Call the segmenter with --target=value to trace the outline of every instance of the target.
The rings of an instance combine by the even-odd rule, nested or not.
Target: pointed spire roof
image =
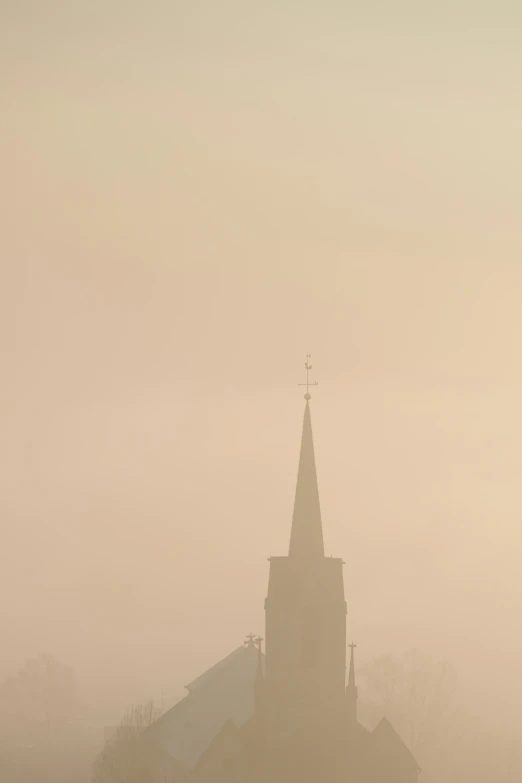
[[[356,686],[355,677],[354,652],[356,646],[353,642],[349,645],[350,649],[350,658],[348,682],[346,692],[349,715],[352,720],[357,720],[357,708],[358,690]]]
[[[307,398],[304,415],[302,437],[297,482],[290,540],[289,555],[292,558],[306,559],[324,557],[324,548],[320,506],[313,442],[309,400]]]

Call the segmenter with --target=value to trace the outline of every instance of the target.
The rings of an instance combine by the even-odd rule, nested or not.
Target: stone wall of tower
[[[270,701],[280,714],[330,710],[336,710],[342,706],[345,692],[346,660],[346,612],[341,559],[324,557],[303,561],[288,557],[271,558],[268,594],[265,604],[266,622],[266,675],[265,684]]]

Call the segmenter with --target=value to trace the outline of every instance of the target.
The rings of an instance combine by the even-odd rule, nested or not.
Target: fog
[[[311,352],[315,379],[312,413],[326,552],[344,559],[348,636],[356,640],[361,661],[415,647],[452,662],[459,673],[461,704],[496,725],[519,727],[519,668],[522,655],[520,562],[522,498],[521,248],[520,207],[522,200],[520,7],[514,3],[440,3],[429,10],[416,3],[264,2],[38,2],[2,0],[0,8],[1,115],[1,375],[0,568],[2,586],[0,676],[7,679],[28,658],[45,651],[73,667],[99,725],[116,722],[132,702],[180,698],[185,684],[242,643],[247,632],[263,633],[269,556],[287,553],[303,412],[304,355]]]

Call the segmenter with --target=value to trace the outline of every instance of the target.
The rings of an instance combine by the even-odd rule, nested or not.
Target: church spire
[[[307,389],[298,473],[290,541],[289,554],[291,558],[307,559],[320,557],[324,557],[324,548],[320,506],[313,442],[309,400],[310,396]],[[307,361],[307,372],[309,367]]]
[[[346,692],[349,715],[351,719],[356,720],[357,718],[357,706],[358,690],[355,683],[354,651],[357,646],[352,642],[349,646],[351,651],[350,658],[348,683]]]

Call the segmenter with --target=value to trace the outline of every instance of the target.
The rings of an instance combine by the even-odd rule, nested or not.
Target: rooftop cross
[[[257,640],[255,634],[251,633],[246,637],[245,643],[244,641],[245,646],[252,646]]]
[[[356,647],[357,649],[357,645],[352,642],[349,646],[348,644],[349,648],[353,651]]]
[[[312,355],[307,353],[305,362],[306,376],[306,383],[298,384],[300,386],[306,386],[306,391],[305,400],[308,402],[311,398],[309,391],[309,387],[318,385],[318,381],[310,382],[309,377],[309,373],[312,368],[310,361]]]

